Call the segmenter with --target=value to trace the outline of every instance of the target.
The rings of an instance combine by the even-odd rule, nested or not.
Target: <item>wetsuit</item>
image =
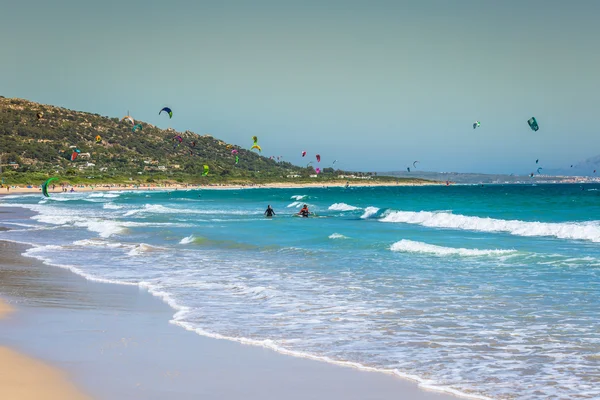
[[[274,210],[271,208],[267,208],[267,209],[264,214],[267,216],[265,217],[273,217],[271,216],[275,215]]]
[[[310,212],[309,211],[307,208],[303,208],[299,213],[302,217],[308,217]]]

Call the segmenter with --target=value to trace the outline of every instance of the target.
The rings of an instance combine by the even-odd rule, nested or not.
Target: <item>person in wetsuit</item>
[[[308,217],[310,213],[307,205],[305,203],[303,207],[298,214],[299,215],[303,217]]]
[[[272,209],[270,205],[269,204],[264,214],[267,217],[271,217],[275,215],[276,215],[273,209]]]

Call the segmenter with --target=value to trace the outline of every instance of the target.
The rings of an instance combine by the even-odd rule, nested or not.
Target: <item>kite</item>
[[[315,170],[317,175],[318,174],[321,173],[320,167],[319,169],[318,166]]]
[[[136,130],[143,130],[143,128],[141,124],[137,124],[132,127],[132,132],[136,133]]]
[[[540,159],[536,159],[536,164],[538,164],[539,160]]]
[[[101,136],[99,135],[98,134],[95,138],[96,143],[100,143],[102,140]]]
[[[77,151],[73,151],[75,152],[72,152],[70,159],[70,161],[74,161],[77,157],[77,155],[80,153]]]
[[[257,136],[253,136],[252,138],[253,140],[253,144],[251,148],[249,149],[256,149],[260,152],[262,152],[262,150],[260,146],[259,146],[257,142],[258,140]]]
[[[128,116],[123,117],[121,121],[122,123],[125,119],[126,120],[130,122],[131,122],[132,126],[135,125],[134,119],[132,117],[127,115]]]
[[[239,158],[236,154],[235,159],[235,164],[237,165],[239,162]]]
[[[48,186],[50,183],[51,182],[55,180],[57,180],[60,178],[52,177],[45,181],[42,185],[42,192],[45,197],[50,197],[47,191]]]
[[[537,173],[540,174],[540,171],[544,168],[540,167],[537,169]]]
[[[318,153],[316,156],[317,162],[320,162],[321,157]]]
[[[173,114],[172,110],[168,107],[166,107],[162,108],[159,112],[159,116],[163,111],[166,112],[168,114],[170,119],[172,118]]]
[[[306,153],[306,151],[302,151],[301,155],[302,153],[302,157],[305,157]]]
[[[36,115],[37,119],[39,120],[43,118],[43,114],[42,112],[38,112]]]
[[[238,154],[238,150],[237,149],[233,149],[231,152],[232,155],[234,155]]]
[[[332,169],[333,167],[338,160],[334,160],[332,164]]]
[[[532,173],[531,172],[530,177],[533,177],[534,175],[534,173]]]
[[[229,143],[226,147],[227,150],[228,148],[228,150],[232,148],[233,146],[230,144]]]
[[[530,128],[534,131],[538,131],[539,129],[538,123],[537,122],[534,116],[527,121]]]
[[[407,172],[410,172],[410,167],[407,167]]]
[[[203,166],[204,170],[202,174],[202,176],[207,176],[209,172],[209,166],[207,165],[205,165]]]
[[[413,167],[416,168],[416,164],[421,162],[417,160],[418,161],[414,161],[413,163]]]
[[[475,129],[479,127],[480,127],[480,123],[479,121],[475,121],[473,124],[473,129]]]

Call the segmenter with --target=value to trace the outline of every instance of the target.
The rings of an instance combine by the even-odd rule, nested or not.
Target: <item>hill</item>
[[[315,169],[295,166],[290,163],[267,158],[239,146],[227,143],[207,135],[201,136],[191,131],[177,132],[171,129],[164,130],[140,121],[143,129],[133,132],[131,122],[90,113],[76,111],[14,98],[0,97],[0,161],[3,171],[2,176],[6,183],[22,183],[57,175],[76,183],[92,179],[106,182],[132,180],[146,182],[164,180],[195,183],[200,182],[252,182],[287,181],[291,175],[297,181],[315,174]],[[343,172],[325,168],[319,179],[333,179]],[[210,173],[205,177],[201,176],[205,165],[209,165]],[[238,151],[239,163],[235,164],[234,148]],[[71,156],[76,149],[79,155],[71,162]],[[97,143],[96,136],[101,136],[101,141]],[[175,136],[180,136],[182,141],[177,140]]]

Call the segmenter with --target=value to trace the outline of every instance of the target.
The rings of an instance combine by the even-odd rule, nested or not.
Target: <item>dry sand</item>
[[[21,354],[5,347],[0,347],[0,399],[13,400],[83,400],[91,398],[83,394],[72,384],[68,381],[62,372],[39,361]]]
[[[72,384],[66,378],[63,372],[34,359],[19,353],[9,348],[0,346],[0,399],[13,400],[78,400],[91,399],[84,395]],[[0,320],[12,312],[14,309],[0,299]]]

